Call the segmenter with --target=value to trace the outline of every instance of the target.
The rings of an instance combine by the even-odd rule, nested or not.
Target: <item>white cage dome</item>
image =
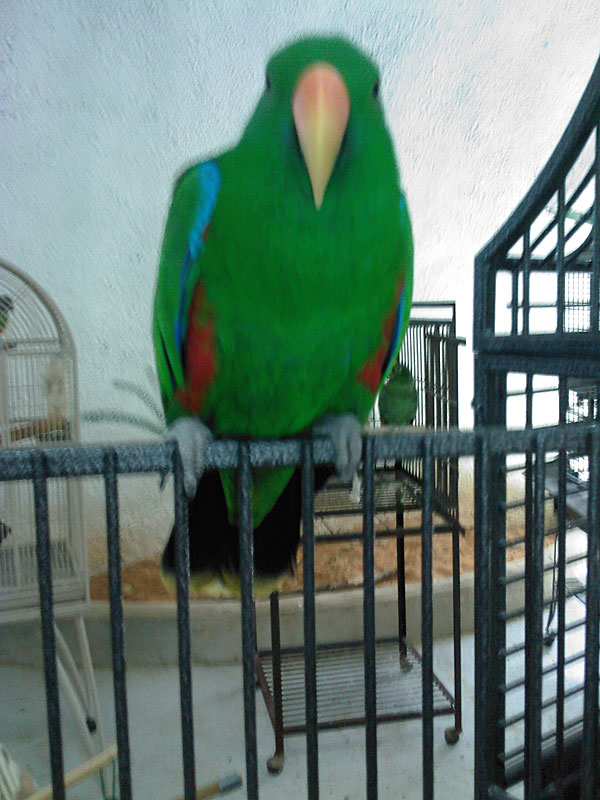
[[[40,286],[18,269],[0,260],[0,447],[34,447],[79,441],[79,422],[76,353],[72,336],[60,311]],[[16,481],[0,484],[0,619],[8,621],[38,616],[38,597],[33,492],[30,482]],[[58,614],[64,604],[73,610],[88,600],[87,561],[82,521],[80,484],[78,479],[53,479],[48,481],[48,498],[54,595]]]

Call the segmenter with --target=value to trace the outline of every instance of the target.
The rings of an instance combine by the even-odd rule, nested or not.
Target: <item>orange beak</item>
[[[336,69],[327,63],[317,63],[307,68],[299,78],[294,94],[292,103],[293,117],[301,149],[311,184],[315,206],[320,209],[325,191],[339,152],[346,128],[350,109],[350,99],[344,80]]]

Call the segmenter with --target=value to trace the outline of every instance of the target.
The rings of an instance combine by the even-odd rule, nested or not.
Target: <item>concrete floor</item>
[[[178,675],[176,667],[134,667],[127,670],[133,790],[134,798],[174,799],[182,795],[182,781]],[[241,666],[197,666],[193,668],[193,696],[196,742],[197,784],[210,783],[226,771],[237,770],[245,777],[245,762]],[[49,782],[48,746],[45,721],[45,697],[41,670],[0,665],[0,739],[19,763],[29,766],[40,786]],[[463,639],[465,730],[456,746],[447,746],[442,733],[452,718],[445,715],[434,720],[436,795],[461,800],[473,797],[473,737],[472,733],[473,675],[473,637]],[[383,724],[378,727],[378,757],[380,797],[406,800],[421,799],[421,724],[419,720]],[[320,798],[355,800],[365,797],[364,732],[363,728],[321,732],[319,736]],[[266,759],[273,754],[273,734],[261,696],[257,693],[260,798],[264,800],[305,797],[306,763],[304,735],[286,737],[286,763],[282,775],[272,777],[266,769]],[[106,739],[114,740],[114,722],[111,671],[102,668],[96,673]],[[437,674],[446,685],[452,686],[452,641],[436,641],[434,660]],[[83,760],[74,723],[66,716],[63,729],[66,770]],[[68,800],[93,800],[102,796],[97,781],[90,780],[67,791]],[[243,787],[228,795],[241,800],[246,797]]]

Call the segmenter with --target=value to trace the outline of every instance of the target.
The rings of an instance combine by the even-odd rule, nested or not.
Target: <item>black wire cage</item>
[[[489,468],[495,476],[489,495],[480,497],[489,527],[487,537],[479,541],[479,560],[476,567],[480,605],[477,622],[476,797],[575,798],[599,798],[598,679],[598,466],[596,450],[573,435],[559,449],[547,442],[542,427],[549,424],[597,423],[600,380],[600,325],[599,302],[600,241],[600,60],[573,116],[548,163],[518,208],[475,260],[474,348],[475,352],[475,426],[505,426],[535,432],[535,448],[517,458],[504,454],[490,456]],[[510,556],[519,548],[525,551],[525,568],[513,569]],[[514,521],[521,516],[522,530]]]
[[[397,633],[376,639],[376,670],[378,678],[377,719],[380,723],[421,717],[421,654],[407,637],[407,602],[405,538],[422,535],[420,521],[407,521],[405,514],[423,509],[423,462],[421,458],[378,461],[375,466],[373,510],[379,524],[374,532],[375,540],[394,538],[396,553],[392,571],[383,574],[396,578],[397,598]],[[398,358],[410,371],[416,388],[415,428],[442,431],[458,427],[458,348],[465,340],[456,336],[456,311],[454,302],[414,302],[409,324]],[[300,646],[282,648],[279,594],[270,597],[271,648],[257,653],[257,678],[275,734],[275,754],[266,762],[270,772],[279,773],[284,767],[284,735],[306,732],[304,700],[304,648]],[[462,728],[460,537],[465,532],[459,521],[458,458],[437,458],[433,488],[434,520],[433,535],[451,536],[453,657],[453,685],[450,690],[434,673],[434,715],[453,714],[453,720],[444,733],[447,744],[457,744]],[[349,640],[342,630],[337,641],[317,644],[318,728],[329,729],[364,724],[364,671],[362,639]],[[351,482],[342,483],[334,474],[314,497],[315,546],[362,540],[363,499],[352,492]],[[377,404],[370,419],[371,427],[381,427]],[[336,528],[342,519],[350,520],[352,530]]]

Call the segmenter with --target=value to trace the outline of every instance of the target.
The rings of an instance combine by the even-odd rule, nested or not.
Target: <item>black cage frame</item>
[[[375,539],[393,537],[396,543],[397,635],[378,638],[376,642],[376,659],[382,676],[377,713],[378,722],[388,722],[421,717],[421,654],[407,638],[405,559],[405,537],[420,536],[420,524],[406,525],[405,513],[422,509],[423,460],[407,458],[376,462],[374,476],[374,512],[392,514],[395,524],[375,532]],[[456,303],[447,301],[413,302],[408,329],[397,359],[411,371],[417,395],[417,408],[413,424],[418,428],[446,430],[458,427],[458,348],[466,342],[456,335]],[[275,592],[270,599],[271,648],[258,651],[256,665],[258,681],[275,736],[275,753],[266,763],[271,772],[279,773],[284,767],[284,736],[305,731],[303,653],[302,646],[282,648],[279,595]],[[454,657],[453,686],[449,688],[434,674],[434,711],[436,715],[453,714],[453,723],[444,731],[447,743],[456,744],[462,730],[462,673],[461,654],[460,537],[465,531],[460,523],[458,458],[437,459],[432,492],[434,515],[433,535],[451,535],[452,557],[452,602]],[[322,643],[317,646],[317,675],[321,697],[318,725],[319,729],[364,725],[364,711],[361,707],[364,689],[363,641],[342,639],[333,643]],[[362,500],[350,498],[351,482],[343,483],[333,475],[314,499],[315,520],[327,521],[332,518],[363,514]],[[341,541],[363,541],[362,527],[356,524],[356,529],[339,533],[329,530],[314,535],[315,545]],[[380,425],[375,408],[370,421],[373,428]],[[341,680],[344,685],[344,694],[335,691]]]
[[[582,418],[593,424],[597,422],[600,381],[600,59],[570,122],[549,161],[517,209],[475,258],[474,318],[475,382],[475,427],[516,425],[520,422],[507,410],[518,397],[522,405],[521,426],[538,437],[536,447],[517,465],[490,453],[489,468],[497,476],[485,508],[492,534],[475,567],[480,596],[485,595],[485,606],[477,609],[476,640],[480,653],[487,652],[488,667],[477,661],[476,722],[476,798],[513,797],[512,791],[522,792],[525,799],[555,798],[591,800],[599,796],[598,671],[598,465],[594,448],[581,450],[576,436],[554,451],[535,430],[550,416],[561,425]],[[569,530],[576,526],[587,535],[587,551],[581,556],[568,555]],[[525,535],[520,542],[507,532],[507,518],[518,507],[524,509]],[[526,563],[524,574],[514,576],[507,567],[510,548],[525,545]],[[507,586],[518,581],[525,601],[518,609],[507,609]],[[524,494],[517,500],[507,496],[513,472],[524,474]],[[575,589],[569,571],[578,559],[584,562],[586,582]],[[571,596],[585,598],[585,613],[578,619],[570,619]],[[554,564],[544,565],[543,547],[554,539]],[[572,644],[576,629],[585,630],[585,649],[574,650]],[[514,712],[509,699],[521,691],[524,710]],[[569,708],[576,697],[583,698],[583,707],[573,716]],[[553,574],[551,596],[544,591],[544,575]],[[584,678],[575,684],[569,677],[579,664]],[[550,614],[544,630],[543,611],[547,605]],[[517,621],[524,618],[524,627],[515,635]],[[550,496],[554,509],[545,505]],[[556,614],[556,628],[550,628]]]

